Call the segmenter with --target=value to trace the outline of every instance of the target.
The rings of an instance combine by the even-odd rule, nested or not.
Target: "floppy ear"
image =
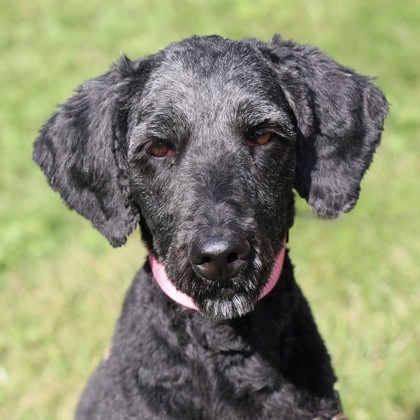
[[[33,159],[40,166],[52,188],[59,193],[70,209],[74,209],[89,220],[108,240],[114,246],[119,246],[125,243],[127,237],[135,228],[139,220],[139,213],[131,201],[127,174],[127,142],[126,138],[128,113],[135,95],[140,93],[151,67],[143,62],[132,62],[124,56],[109,72],[86,82],[76,89],[76,94],[67,100],[43,127],[34,145]]]
[[[305,198],[317,214],[329,218],[333,218],[352,209],[358,199],[362,177],[371,163],[375,150],[379,144],[385,118],[388,111],[388,104],[382,92],[372,84],[369,78],[359,75],[335,62],[324,54],[311,47],[283,41],[276,35],[268,45],[276,57],[276,68],[281,77],[281,82],[287,98],[297,118],[297,161],[295,187],[301,197]]]

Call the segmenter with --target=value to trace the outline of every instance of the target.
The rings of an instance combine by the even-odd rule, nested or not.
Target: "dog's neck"
[[[186,294],[178,290],[169,279],[166,273],[164,266],[154,257],[149,250],[148,257],[153,275],[157,283],[163,292],[174,301],[188,308],[197,310],[197,307],[192,299]],[[284,239],[282,248],[278,253],[275,260],[274,266],[270,275],[269,280],[260,293],[258,300],[260,300],[270,293],[277,283],[280,277],[284,263],[286,238]]]

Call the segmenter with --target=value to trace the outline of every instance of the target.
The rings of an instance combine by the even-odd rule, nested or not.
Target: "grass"
[[[58,103],[64,100],[79,83],[104,71],[123,52],[133,58],[151,53],[173,41],[194,34],[219,34],[233,38],[252,36],[267,40],[274,32],[318,46],[339,61],[365,74],[379,76],[378,84],[386,93],[392,107],[381,147],[362,185],[362,195],[356,210],[339,220],[327,223],[313,219],[306,204],[299,202],[297,218],[291,236],[291,250],[300,283],[310,301],[320,328],[330,350],[340,379],[339,387],[347,413],[354,419],[420,420],[420,322],[419,218],[420,118],[420,11],[415,0],[396,2],[392,0],[355,0],[346,2],[310,0],[249,0],[107,1],[0,0],[0,93],[0,419],[70,419],[78,396],[90,373],[109,342],[125,290],[145,258],[138,234],[134,234],[124,248],[115,250],[79,216],[66,210],[60,200],[48,187],[41,173],[31,162],[32,142],[39,128]]]

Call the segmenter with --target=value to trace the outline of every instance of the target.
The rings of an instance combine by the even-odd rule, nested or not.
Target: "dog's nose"
[[[245,263],[250,253],[250,245],[246,238],[235,234],[227,234],[208,237],[206,239],[195,242],[191,248],[189,256],[191,262],[195,270],[204,277],[210,280],[220,280],[233,277],[238,274],[241,268]]]

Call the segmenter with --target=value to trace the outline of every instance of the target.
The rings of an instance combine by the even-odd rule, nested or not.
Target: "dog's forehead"
[[[160,65],[152,74],[146,86],[144,100],[151,100],[156,105],[156,100],[164,102],[166,100],[195,104],[208,105],[214,105],[221,102],[239,100],[248,95],[254,98],[263,100],[267,98],[276,85],[276,75],[272,70],[259,52],[245,45],[231,41],[224,44],[222,39],[217,45],[209,44],[184,47],[180,44],[161,52],[162,59]]]
[[[211,43],[185,46],[181,43],[162,51],[159,65],[152,73],[143,92],[139,113],[144,117],[148,115],[163,120],[174,119],[178,120],[178,116],[183,116],[185,120],[203,122],[216,119],[232,121],[239,116],[251,124],[266,119],[278,119],[288,113],[286,102],[276,73],[258,50],[240,42],[218,39],[215,45]]]

